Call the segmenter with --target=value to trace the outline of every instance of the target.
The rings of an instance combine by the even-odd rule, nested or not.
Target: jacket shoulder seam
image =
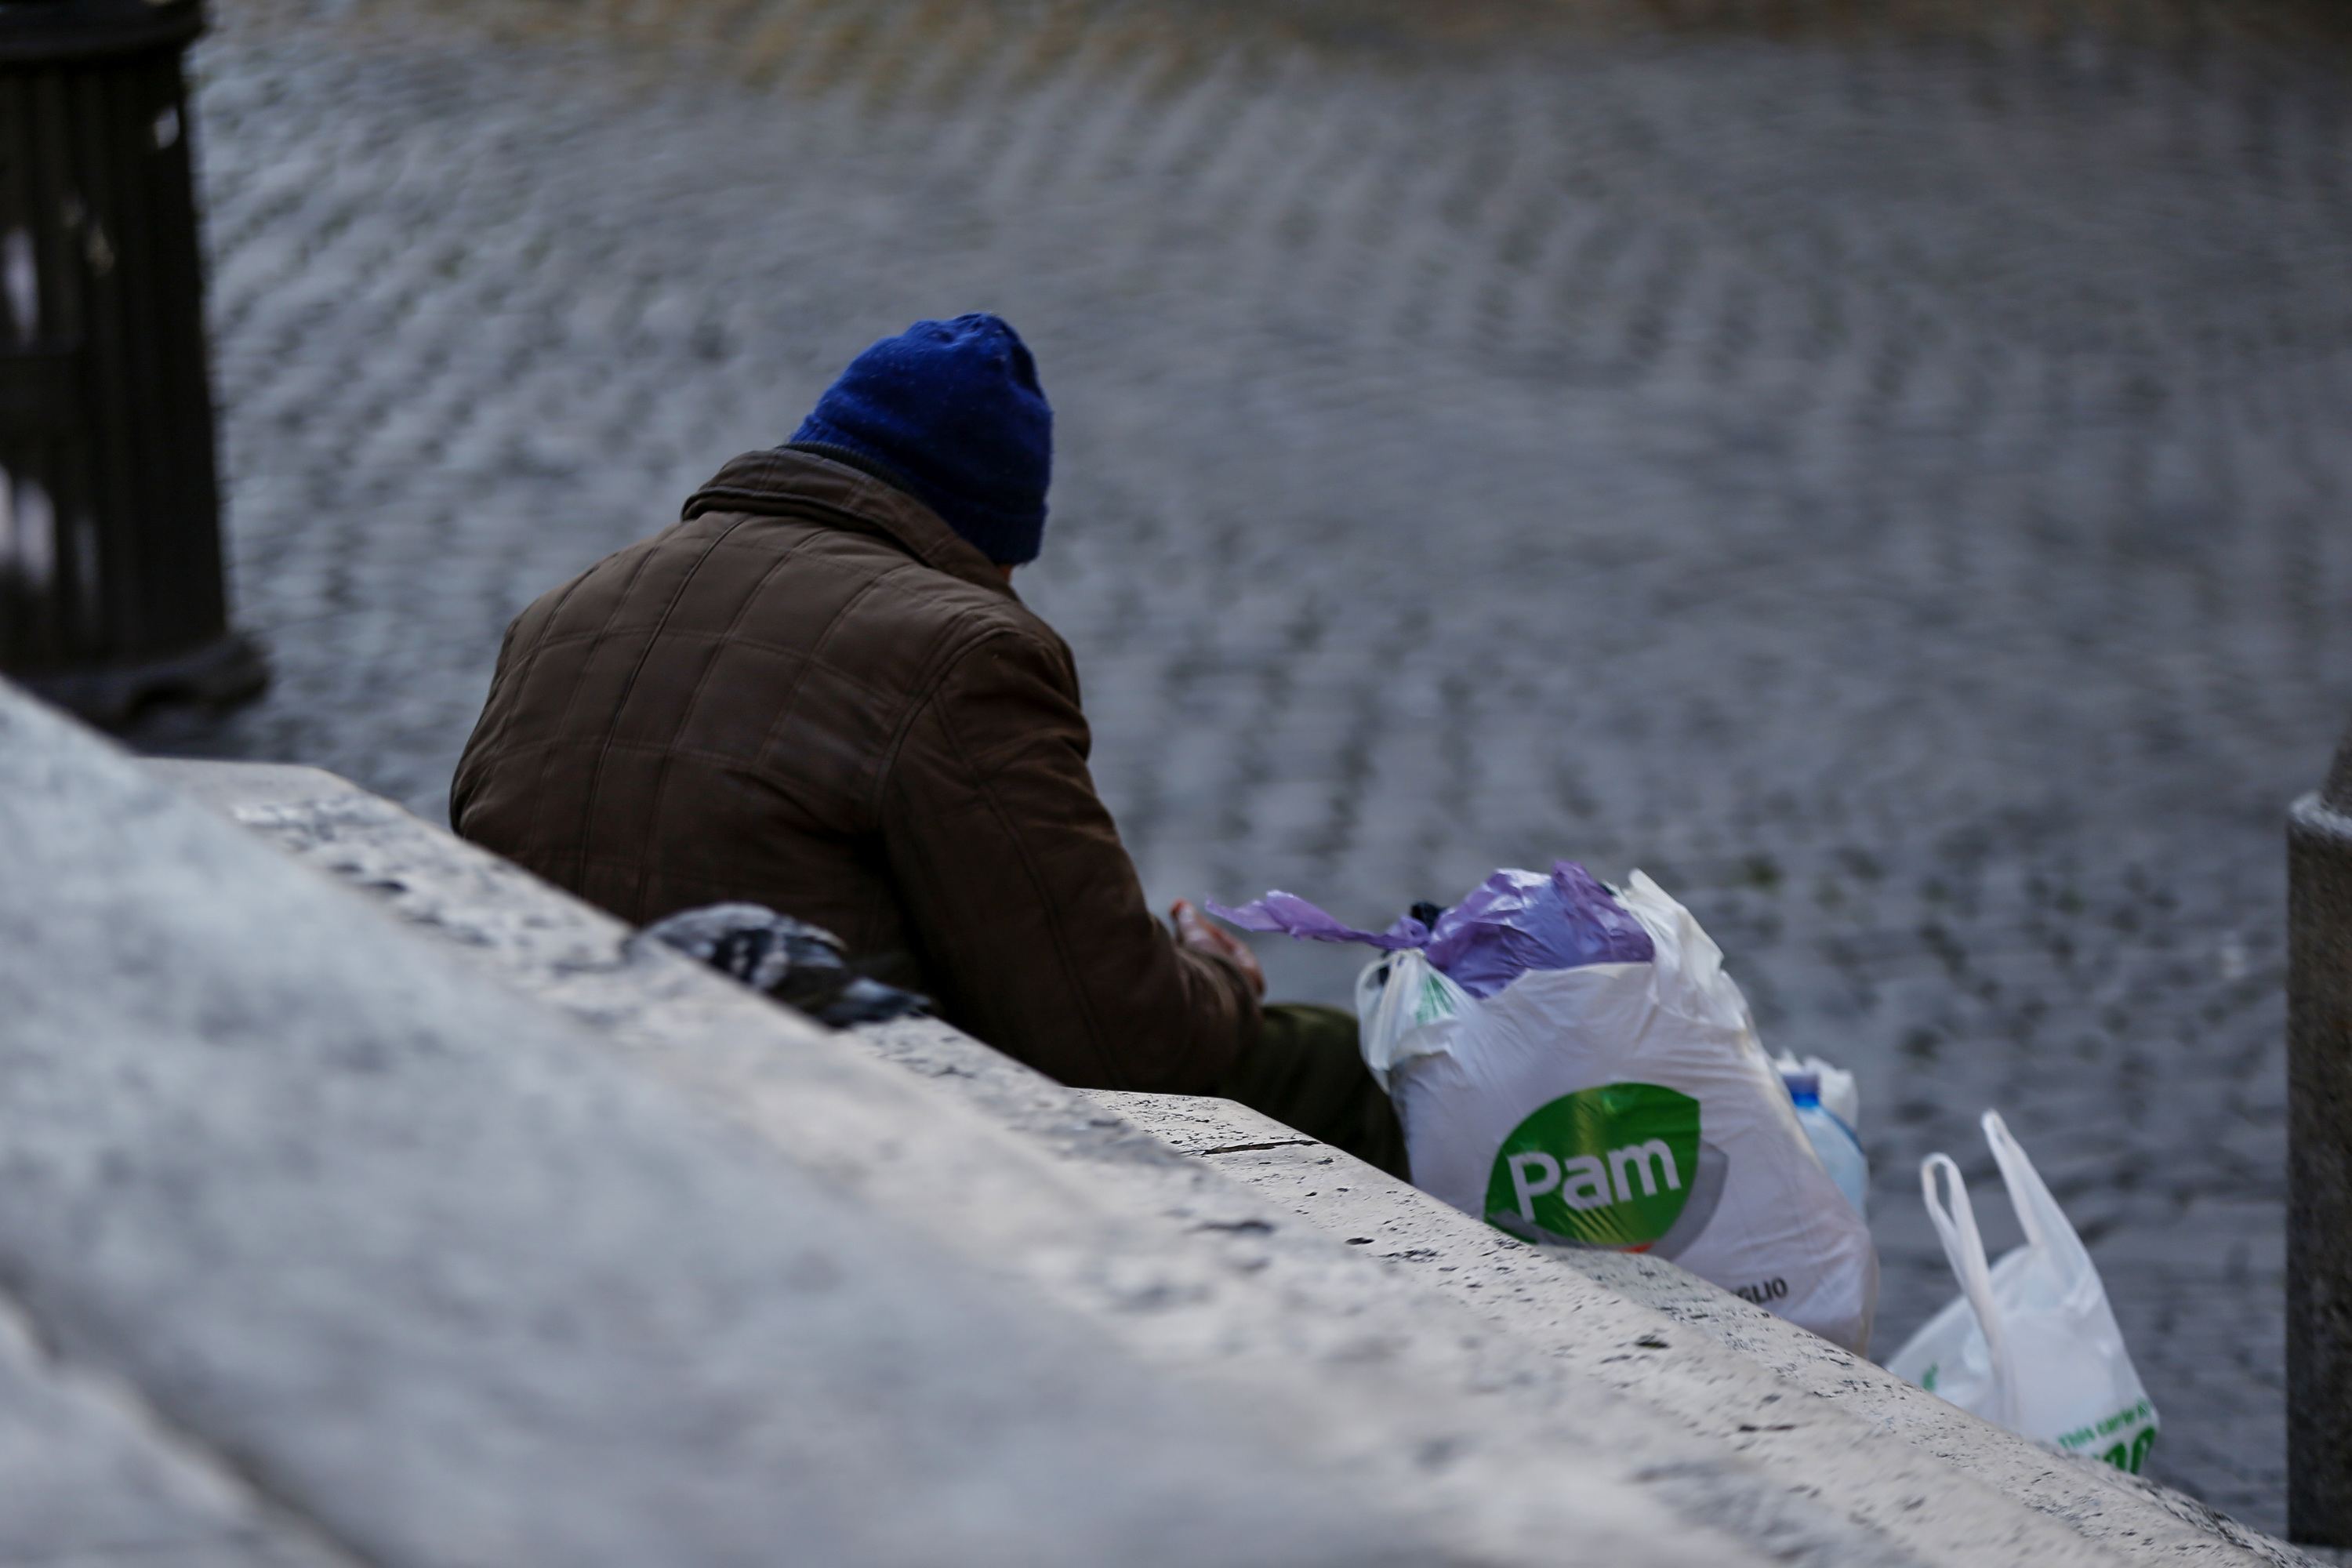
[[[936,703],[940,689],[978,650],[991,643],[1009,639],[1045,647],[1050,651],[1051,645],[1024,627],[1001,619],[991,607],[969,611],[958,618],[965,622],[994,622],[976,626],[961,636],[950,638],[930,671],[919,682],[886,742],[869,790],[868,811],[878,820],[884,795],[906,741],[918,721]]]

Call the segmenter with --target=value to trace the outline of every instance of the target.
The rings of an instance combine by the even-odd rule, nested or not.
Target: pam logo
[[[1486,1201],[1487,1218],[1507,1230],[1614,1248],[1644,1248],[1675,1228],[1700,1180],[1701,1110],[1696,1099],[1658,1085],[1618,1082],[1561,1097],[1533,1111],[1503,1142],[1495,1158]]]

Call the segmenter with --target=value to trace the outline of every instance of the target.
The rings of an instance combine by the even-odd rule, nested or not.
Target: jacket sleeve
[[[1259,1006],[1234,965],[1181,948],[1148,909],[1137,875],[1086,767],[1089,739],[1066,652],[1009,630],[986,637],[961,654],[909,721],[881,778],[877,806],[885,850],[920,962],[950,1021],[1055,1079],[1076,1087],[1172,1092],[1208,1092],[1256,1034]]]

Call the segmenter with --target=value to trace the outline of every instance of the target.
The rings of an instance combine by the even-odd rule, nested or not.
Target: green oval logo
[[[1641,1083],[1616,1083],[1564,1095],[1534,1110],[1503,1142],[1495,1157],[1486,1205],[1489,1220],[1518,1235],[1530,1229],[1589,1245],[1614,1248],[1642,1248],[1665,1236],[1684,1212],[1699,1174],[1701,1110],[1697,1100],[1664,1087]]]

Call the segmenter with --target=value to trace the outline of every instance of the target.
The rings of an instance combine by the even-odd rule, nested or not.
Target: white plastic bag
[[[1368,966],[1359,978],[1356,990],[1360,1044],[1366,1063],[1383,1090],[1391,1090],[1391,1070],[1410,1059],[1449,1051],[1462,1018],[1475,1003],[1458,984],[1430,964],[1421,949],[1408,949],[1390,954]]]
[[[2027,1242],[1989,1267],[1968,1194],[1956,1163],[1940,1152],[1923,1160],[1921,1176],[1926,1203],[1963,1291],[1886,1362],[1887,1370],[1992,1422],[2064,1452],[2093,1457],[2137,1474],[2158,1432],[2158,1415],[2127,1354],[2101,1280],[2076,1233],[1997,1112],[1987,1110],[1981,1121]],[[1948,1209],[1936,1190],[1938,1170],[1950,1189]]]
[[[1799,1125],[1790,1097],[1758,1041],[1738,985],[1721,971],[1721,954],[1690,914],[1640,871],[1618,897],[1653,938],[1654,961],[1527,971],[1484,1000],[1469,995],[1410,949],[1369,966],[1357,993],[1367,1060],[1387,1083],[1402,1117],[1416,1186],[1528,1239],[1649,1252],[1667,1258],[1839,1344],[1865,1352],[1877,1291],[1877,1261],[1865,1225],[1832,1182]]]

